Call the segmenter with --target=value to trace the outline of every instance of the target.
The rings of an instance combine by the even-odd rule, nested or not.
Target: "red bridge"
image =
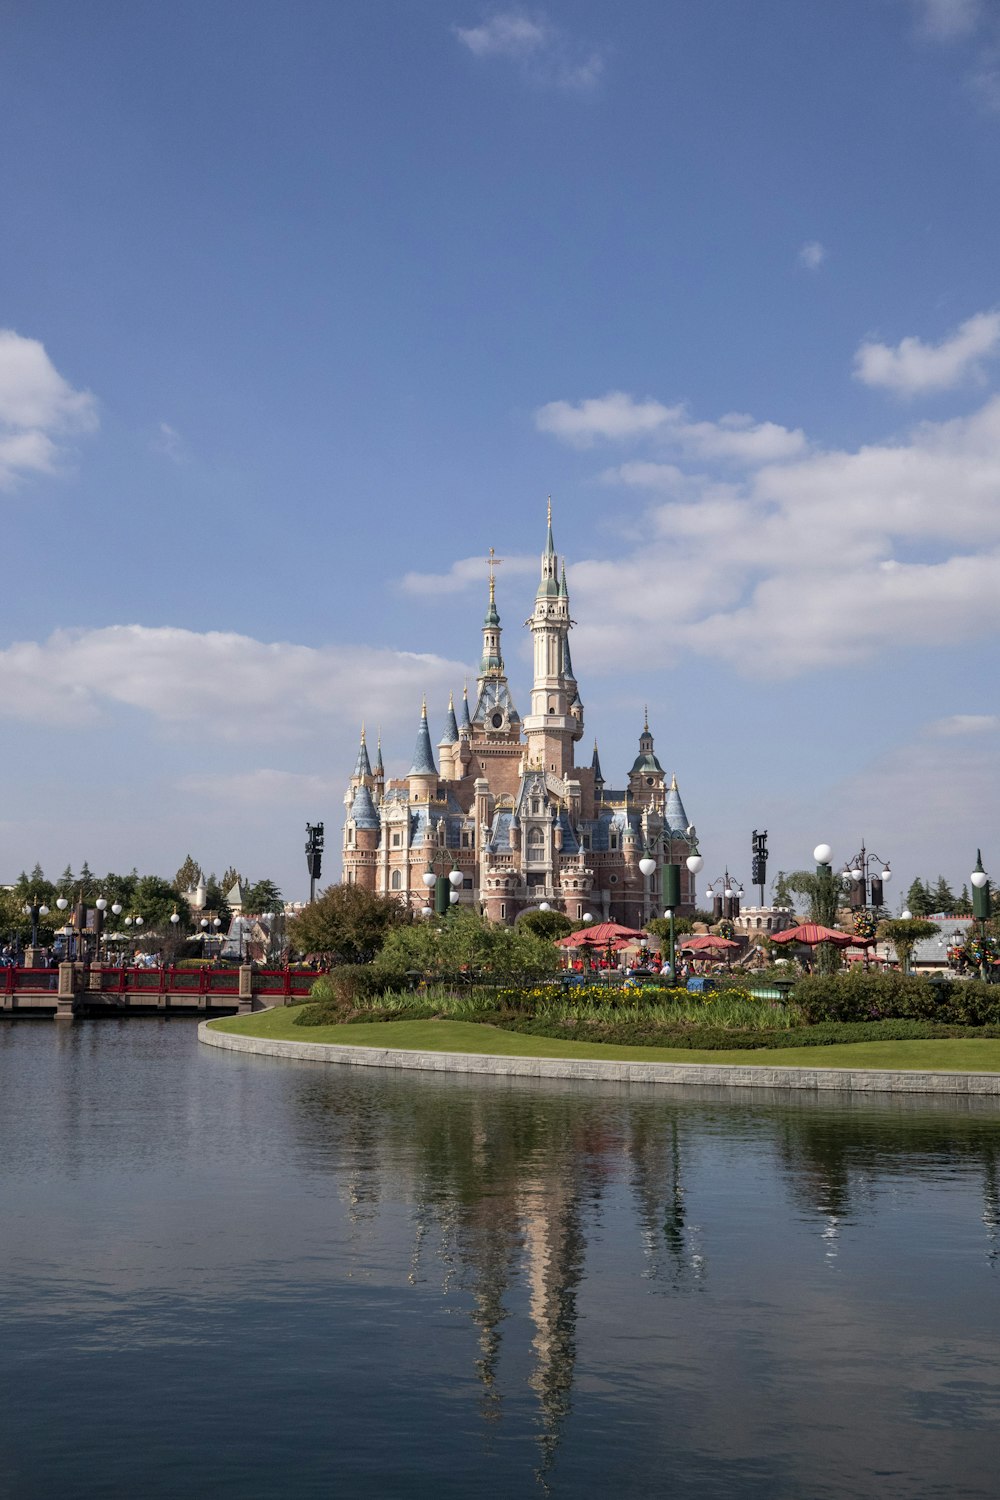
[[[13,967],[0,971],[0,1014],[72,1016],[171,1013],[210,1014],[243,1013],[307,999],[317,973],[303,970],[264,970],[245,965],[238,968],[119,967],[97,964],[64,963],[55,968],[32,969]]]

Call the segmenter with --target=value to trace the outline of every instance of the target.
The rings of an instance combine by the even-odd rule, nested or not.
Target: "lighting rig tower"
[[[322,855],[324,844],[324,826],[322,822],[315,825],[306,824],[307,839],[305,846],[307,865],[310,881],[310,905],[315,899],[316,884],[321,875]]]
[[[760,832],[755,829],[752,834],[751,884],[756,885],[759,891],[759,905],[763,907],[766,882],[767,844],[767,830]]]

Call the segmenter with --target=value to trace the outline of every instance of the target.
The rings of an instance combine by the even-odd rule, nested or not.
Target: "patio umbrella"
[[[683,939],[678,945],[678,951],[691,951],[695,952],[715,950],[734,950],[740,947],[739,943],[722,937],[718,935],[703,934]]]
[[[771,935],[772,942],[783,944],[797,942],[812,947],[824,942],[829,942],[835,946],[844,948],[854,945],[856,936],[814,923],[806,923],[797,927]]]

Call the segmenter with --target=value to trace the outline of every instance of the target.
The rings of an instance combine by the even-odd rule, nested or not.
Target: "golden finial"
[[[644,732],[648,732],[649,728],[648,719],[648,705],[644,704]]]
[[[454,711],[453,693],[450,690],[449,695],[449,711]]]
[[[427,718],[427,705],[426,694],[424,694],[422,701],[422,718],[425,719]]]
[[[504,560],[496,556],[494,548],[491,546],[489,550],[489,555],[486,561],[489,571],[490,604],[495,604],[495,567],[502,564]]]
[[[547,501],[547,519],[549,527],[551,527],[552,515],[552,506],[551,495],[549,495]]]
[[[677,782],[676,773],[673,773],[672,776],[671,786],[671,790],[677,791],[678,787]]]
[[[363,719],[361,729],[361,743],[364,744],[366,739],[366,733],[365,722]]]

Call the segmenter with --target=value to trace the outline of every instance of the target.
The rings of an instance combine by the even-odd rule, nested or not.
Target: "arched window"
[[[402,881],[401,873],[398,869],[392,871],[390,885],[392,890],[396,891],[401,889]]]
[[[544,844],[544,834],[541,828],[535,827],[530,830],[528,838],[528,842],[530,846],[540,846]]]

